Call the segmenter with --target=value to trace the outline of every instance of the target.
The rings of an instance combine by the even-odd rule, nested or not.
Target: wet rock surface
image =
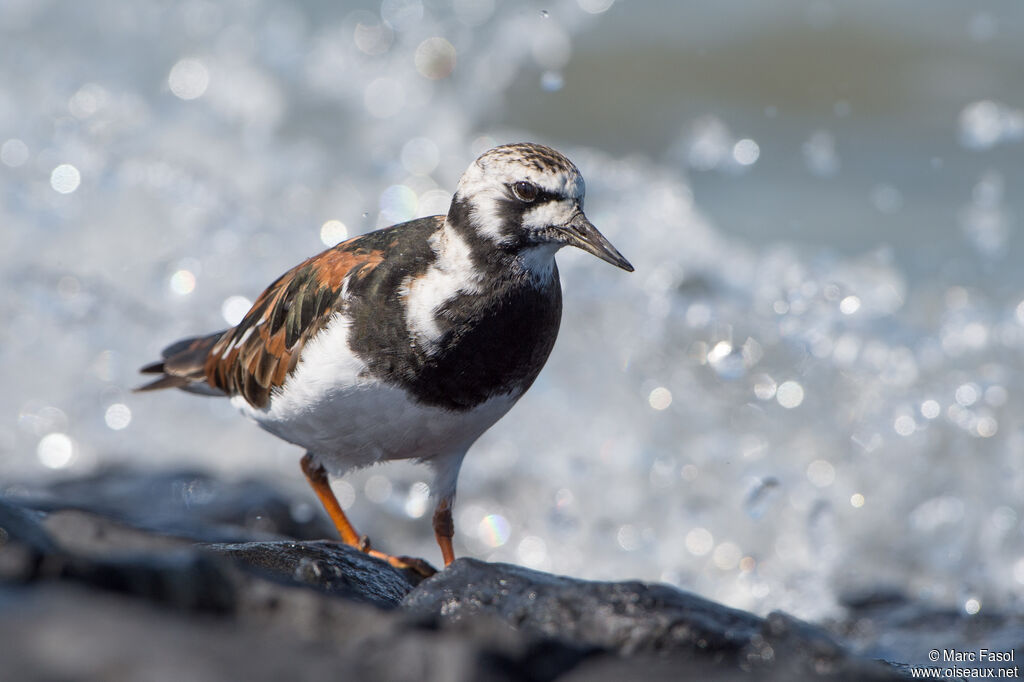
[[[160,680],[289,679],[474,680],[763,679],[905,679],[898,667],[858,656],[824,630],[776,612],[763,619],[660,584],[590,582],[466,558],[422,582],[356,550],[330,542],[288,537],[315,532],[322,520],[298,523],[286,516],[293,505],[262,484],[218,482],[196,474],[134,474],[122,471],[0,499],[0,679]],[[215,492],[199,505],[181,493],[191,485]],[[278,510],[259,514],[273,521],[252,529],[253,509]]]

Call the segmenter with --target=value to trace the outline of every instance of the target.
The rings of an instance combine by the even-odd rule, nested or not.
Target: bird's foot
[[[370,540],[367,535],[361,535],[357,548],[364,553],[379,559],[400,570],[409,571],[422,578],[427,578],[437,573],[436,569],[424,559],[406,556],[394,556],[373,549]]]
[[[394,556],[376,550],[370,549],[368,543],[366,543],[366,548],[361,550],[369,555],[382,560],[386,562],[397,569],[411,572],[423,579],[428,578],[436,574],[437,570],[429,563],[423,559],[406,556]]]

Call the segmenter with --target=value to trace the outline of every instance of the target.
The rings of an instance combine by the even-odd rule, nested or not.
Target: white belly
[[[367,375],[365,364],[350,352],[347,344],[348,320],[337,314],[325,329],[308,342],[294,372],[265,408],[254,408],[240,396],[232,397],[232,403],[268,431],[315,454],[332,473],[339,475],[350,469],[392,459],[459,459],[478,437],[506,413],[517,400],[512,395],[497,396],[467,412],[456,412],[412,402],[402,390],[385,385]]]

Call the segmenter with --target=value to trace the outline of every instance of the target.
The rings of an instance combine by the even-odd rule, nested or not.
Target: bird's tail
[[[168,388],[180,388],[190,392],[208,395],[224,395],[221,391],[211,386],[207,381],[205,366],[209,352],[223,335],[225,330],[205,336],[183,339],[165,348],[162,352],[162,360],[142,367],[139,371],[144,374],[160,374],[159,378],[149,383],[136,388],[136,392],[157,390]]]

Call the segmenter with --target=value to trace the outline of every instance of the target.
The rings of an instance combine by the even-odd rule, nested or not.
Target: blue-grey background
[[[588,181],[587,214],[637,267],[630,276],[578,251],[559,255],[566,298],[562,333],[548,366],[527,398],[477,444],[464,466],[456,512],[457,552],[586,577],[663,580],[757,613],[780,607],[808,619],[842,618],[841,596],[884,587],[967,616],[1018,609],[1024,577],[1024,395],[1024,275],[1020,269],[1024,116],[1024,7],[1019,2],[760,0],[695,3],[615,1],[391,0],[351,3],[258,0],[159,2],[4,0],[0,4],[0,447],[0,486],[7,490],[116,463],[155,468],[196,465],[230,477],[266,476],[295,491],[297,516],[317,511],[296,464],[301,453],[239,418],[226,402],[175,393],[135,395],[136,370],[177,337],[224,328],[281,271],[342,238],[419,215],[443,212],[458,176],[476,154],[497,143],[526,139],[553,144],[574,159]],[[335,484],[358,526],[385,549],[439,559],[429,528],[426,471],[398,464],[361,473]]]

